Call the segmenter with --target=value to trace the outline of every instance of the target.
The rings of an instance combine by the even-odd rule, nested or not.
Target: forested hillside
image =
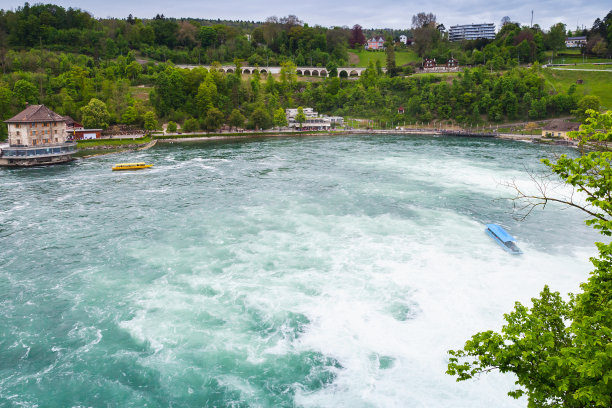
[[[302,65],[324,66],[332,73],[336,67],[348,65],[348,50],[363,49],[366,31],[356,24],[353,28],[309,26],[294,16],[272,17],[261,23],[166,18],[161,14],[147,21],[129,16],[124,19],[98,19],[81,10],[46,4],[26,5],[17,10],[0,10],[0,119],[7,119],[24,108],[27,103],[43,103],[55,111],[98,127],[125,124],[153,130],[168,120],[187,128],[213,130],[224,124],[257,128],[272,127],[280,108],[312,106],[322,113],[388,121],[421,121],[446,120],[461,124],[538,119],[568,114],[581,105],[583,91],[574,85],[560,91],[545,80],[537,63],[530,68],[517,67],[517,62],[537,61],[545,51],[558,52],[553,37],[557,40],[567,34],[563,25],[556,25],[546,33],[536,26],[527,28],[508,21],[492,41],[450,43],[439,30],[434,15],[416,14],[410,31],[386,31],[394,35],[401,32],[414,34],[415,43],[410,51],[429,57],[457,56],[464,67],[463,72],[443,75],[409,75],[419,69],[413,61],[404,67],[395,65],[395,51],[405,46],[387,38],[386,75],[380,65],[371,65],[361,78],[313,78],[306,81],[296,76],[295,67]],[[202,68],[190,70],[178,68],[175,64],[182,62],[209,64],[283,65],[283,72],[277,76],[226,74]],[[610,13],[586,33],[608,49],[608,40],[601,35],[612,33],[612,17]],[[6,128],[0,126],[0,138],[5,136]],[[399,106],[405,108],[404,115],[397,114]],[[91,117],[90,112],[98,112],[99,118]]]

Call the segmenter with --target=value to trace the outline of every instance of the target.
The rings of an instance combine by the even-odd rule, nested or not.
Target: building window
[[[20,139],[17,139],[16,142],[17,145],[20,145],[21,143]]]
[[[20,128],[20,125],[19,124],[15,124],[15,125],[16,128]]]
[[[18,130],[16,133],[17,136],[20,136],[20,132]]]
[[[54,133],[57,134],[57,130],[54,130]]]
[[[57,143],[58,142],[58,138],[55,138],[55,142]]]

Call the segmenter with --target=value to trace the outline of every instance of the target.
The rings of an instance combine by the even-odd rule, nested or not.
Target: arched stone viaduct
[[[329,75],[327,68],[317,67],[297,67],[296,72],[298,76],[328,77]],[[257,70],[262,74],[272,73],[273,74],[279,74],[281,71],[281,67],[262,67],[244,66],[240,68],[244,74],[251,74]],[[350,67],[339,67],[337,69],[339,77],[359,77],[367,68]],[[201,65],[176,65],[182,68],[192,69],[198,67],[209,69],[217,69],[221,72],[228,73],[235,73],[236,67],[232,65],[214,67]]]

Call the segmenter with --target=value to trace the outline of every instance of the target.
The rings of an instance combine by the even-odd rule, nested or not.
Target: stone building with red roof
[[[15,166],[28,166],[64,162],[72,160],[72,155],[76,150],[76,144],[67,139],[65,118],[43,105],[30,105],[13,117],[5,121],[8,127],[8,147],[2,147],[0,151],[0,165]]]

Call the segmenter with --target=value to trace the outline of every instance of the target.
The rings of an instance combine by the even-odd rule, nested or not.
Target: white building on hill
[[[449,40],[452,41],[473,40],[480,39],[495,39],[495,23],[483,23],[481,24],[475,24],[461,25],[451,26],[449,34]]]
[[[303,110],[306,120],[302,125],[302,130],[328,130],[332,128],[332,126],[342,126],[344,123],[344,118],[335,116],[331,117],[324,115],[320,115],[312,108],[303,108]],[[289,128],[299,128],[300,124],[295,119],[299,109],[286,109],[286,115]]]

